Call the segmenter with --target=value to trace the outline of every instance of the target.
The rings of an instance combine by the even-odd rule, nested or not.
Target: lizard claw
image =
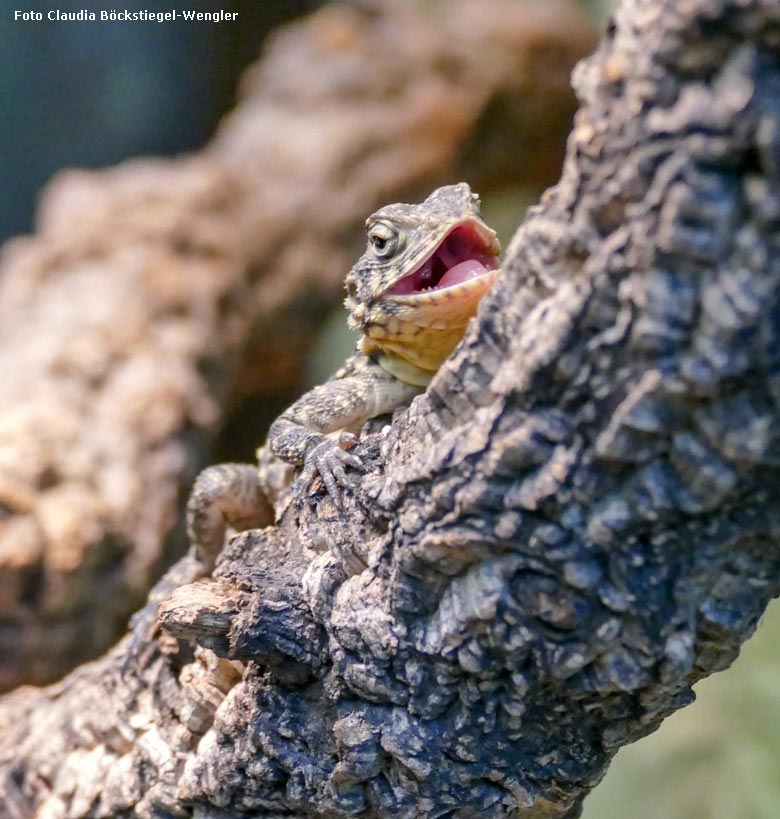
[[[344,467],[348,466],[361,471],[364,467],[363,461],[343,447],[354,445],[358,439],[350,433],[342,433],[337,443],[330,439],[326,439],[316,446],[307,454],[303,468],[293,488],[293,493],[296,504],[302,505],[308,486],[318,473],[328,493],[339,511],[343,510],[340,486],[348,485],[348,479]]]
[[[359,442],[359,438],[353,433],[344,430],[339,433],[338,442],[339,449],[348,450],[354,447]]]

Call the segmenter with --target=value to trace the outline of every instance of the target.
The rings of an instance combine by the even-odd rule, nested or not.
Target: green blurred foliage
[[[597,26],[603,26],[618,4],[617,0],[578,0],[579,4],[586,9],[592,16]]]

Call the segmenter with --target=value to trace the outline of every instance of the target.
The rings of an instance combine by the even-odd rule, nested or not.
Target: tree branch
[[[206,816],[573,817],[619,747],[655,729],[666,715],[691,701],[693,682],[730,664],[780,584],[780,425],[780,254],[780,12],[774,2],[627,0],[599,51],[576,71],[581,104],[561,181],[529,216],[510,246],[503,274],[463,344],[427,390],[393,426],[364,434],[360,455],[373,468],[350,497],[344,517],[322,496],[298,517],[288,513],[277,527],[243,534],[229,544],[211,580],[188,587],[189,563],[177,565],[157,593],[165,626],[200,643],[195,653],[168,637],[150,641],[156,599],[138,616],[132,637],[100,663],[77,672],[54,692],[14,695],[0,710],[6,800],[22,817],[45,805],[51,815]],[[55,714],[63,721],[51,738],[61,751],[44,749],[43,738]]]
[[[36,235],[4,247],[0,280],[0,617],[0,691],[23,682],[48,682],[113,644],[164,568],[185,549],[179,501],[209,456],[208,445],[226,416],[251,394],[255,402],[236,424],[246,436],[236,448],[248,459],[273,418],[296,394],[304,361],[328,312],[343,296],[343,277],[362,240],[361,223],[376,206],[415,194],[463,169],[477,186],[529,182],[548,185],[554,178],[573,107],[568,81],[570,66],[591,46],[589,29],[569,4],[544,0],[525,4],[455,0],[443,9],[409,4],[332,6],[277,34],[246,79],[240,104],[204,152],[172,160],[140,160],[103,172],[67,172],[44,195]],[[495,133],[513,124],[506,112],[520,113],[529,124],[512,152],[487,151]]]

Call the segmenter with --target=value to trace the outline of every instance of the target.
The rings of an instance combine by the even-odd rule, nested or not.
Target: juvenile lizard
[[[356,435],[367,420],[393,411],[421,393],[464,335],[466,325],[498,274],[500,246],[495,233],[481,219],[478,198],[465,182],[437,189],[421,205],[393,204],[379,210],[367,219],[368,248],[346,277],[348,324],[362,333],[355,353],[328,382],[311,390],[289,407],[270,427],[267,446],[277,458],[303,468],[293,487],[293,496],[300,503],[314,477],[318,474],[336,507],[341,508],[341,488],[349,482],[344,468],[362,469],[362,462],[350,449],[358,441]],[[202,562],[211,567],[222,547],[226,524],[239,531],[272,522],[272,505],[256,467],[248,464],[223,464],[205,469],[197,478],[187,506],[188,533]]]

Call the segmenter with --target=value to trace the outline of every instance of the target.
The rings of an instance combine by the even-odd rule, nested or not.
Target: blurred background
[[[218,8],[239,14],[240,24],[119,22],[15,22],[7,4],[0,19],[0,187],[3,192],[3,206],[0,210],[0,240],[31,229],[36,199],[42,187],[56,171],[66,167],[92,168],[111,165],[129,157],[150,154],[172,154],[201,147],[212,134],[218,121],[234,102],[239,75],[257,55],[264,39],[274,28],[321,5],[323,0],[263,0],[262,5],[252,0],[194,0],[183,7],[206,11]],[[77,4],[44,4],[39,8],[96,11],[108,8],[105,2],[84,1]],[[143,5],[150,11],[167,11],[175,6],[163,0],[150,0]]]
[[[198,150],[210,140],[221,118],[234,106],[241,73],[254,61],[271,31],[324,5],[320,0],[222,0],[218,3],[197,0],[187,8],[238,11],[240,24],[60,23],[18,23],[6,11],[0,18],[0,150],[0,241],[35,229],[35,206],[42,188],[60,168],[100,168],[138,155],[171,155]],[[656,734],[621,752],[602,784],[586,803],[584,819],[775,819],[780,813],[780,608],[773,606],[732,670],[699,683],[697,703],[670,718]],[[247,442],[261,440],[266,421],[307,384],[316,383],[341,362],[354,341],[346,333],[337,289],[320,293],[311,287],[306,308],[319,316],[300,343],[316,353],[290,368],[294,375],[271,396],[258,394],[258,372],[243,372],[232,387],[231,408],[210,451],[201,459],[247,458]],[[504,98],[495,97],[480,121],[479,140],[463,146],[455,168],[467,168],[484,181],[483,197],[486,220],[497,227],[505,244],[523,211],[556,176],[532,177],[527,185],[513,177],[505,187],[494,183],[501,170],[486,168],[468,154],[476,145],[502,151],[513,123]],[[600,30],[610,12],[613,0],[570,0],[594,31]],[[36,616],[29,592],[10,591],[8,607],[27,605],[24,617],[5,618],[16,629]],[[44,680],[63,671],[63,662],[30,671],[29,680],[8,673],[5,684]],[[119,611],[115,630],[99,635],[94,651],[106,646],[125,623]],[[559,158],[566,132],[562,130],[550,152]],[[147,0],[149,10],[168,10],[172,3]],[[354,237],[345,234],[342,245],[353,253]],[[420,0],[419,6],[447,6],[445,1]],[[97,10],[106,4],[83,2],[77,7]],[[529,166],[535,158],[527,155],[522,161]],[[71,662],[84,660],[76,651]]]

